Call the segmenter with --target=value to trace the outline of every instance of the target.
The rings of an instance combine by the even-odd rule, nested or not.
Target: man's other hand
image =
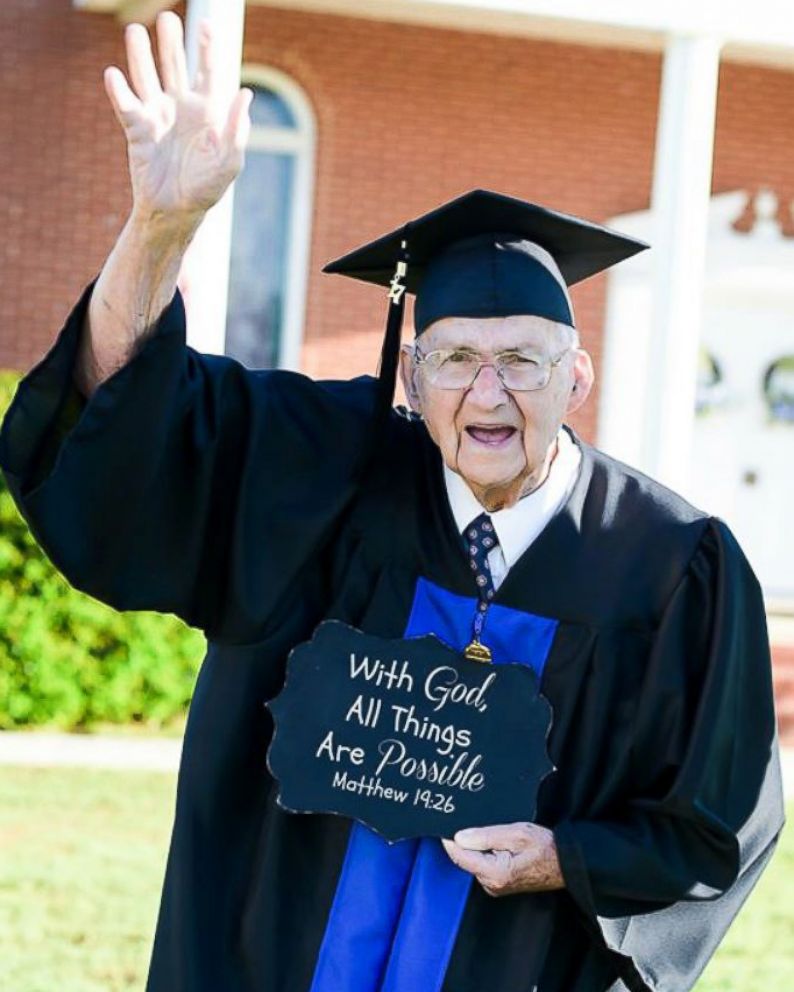
[[[553,833],[545,827],[529,822],[465,829],[457,832],[452,840],[442,839],[442,844],[453,862],[461,868],[473,874],[488,895],[499,896],[528,892],[549,891],[566,887],[559,865]]]

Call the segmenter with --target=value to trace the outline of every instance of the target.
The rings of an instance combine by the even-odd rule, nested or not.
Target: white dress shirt
[[[495,589],[499,587],[509,570],[567,500],[577,477],[582,454],[566,430],[561,427],[557,439],[557,451],[552,461],[546,478],[540,486],[520,499],[514,506],[489,513],[499,542],[487,556]],[[444,475],[448,499],[458,529],[462,535],[473,519],[483,512],[488,512],[478,501],[462,477],[445,466]]]

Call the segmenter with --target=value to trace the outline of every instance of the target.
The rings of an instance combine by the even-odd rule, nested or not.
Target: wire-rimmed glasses
[[[465,348],[447,349],[437,349],[424,354],[416,346],[413,359],[422,367],[429,383],[442,389],[461,389],[471,387],[480,371],[485,366],[492,366],[505,389],[520,391],[531,391],[545,388],[551,379],[552,371],[572,347],[567,348],[554,358],[546,358],[525,350],[506,350],[487,357],[474,350]]]

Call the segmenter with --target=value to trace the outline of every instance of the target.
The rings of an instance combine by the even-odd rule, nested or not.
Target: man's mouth
[[[517,432],[515,427],[500,425],[470,425],[465,428],[466,433],[474,440],[479,443],[493,447],[499,447],[508,443]]]

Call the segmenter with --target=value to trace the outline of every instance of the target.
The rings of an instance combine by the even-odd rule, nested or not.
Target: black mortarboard
[[[445,316],[482,317],[533,314],[573,325],[573,314],[566,288],[650,246],[645,243],[589,221],[488,190],[472,190],[328,264],[322,270],[389,287],[390,303],[380,367],[383,403],[392,403],[399,354],[405,292],[416,293],[415,324],[418,335],[432,322]]]

